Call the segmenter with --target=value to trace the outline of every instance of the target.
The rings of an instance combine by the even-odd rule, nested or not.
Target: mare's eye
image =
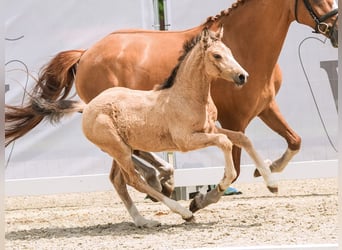
[[[222,56],[219,54],[213,54],[213,57],[216,59],[222,59]]]

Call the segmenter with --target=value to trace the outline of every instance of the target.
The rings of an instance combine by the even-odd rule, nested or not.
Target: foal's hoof
[[[187,221],[185,222],[192,223],[196,222],[196,221],[194,216],[192,216],[183,220]]]
[[[271,193],[276,194],[278,193],[278,187],[274,187],[268,186],[267,187]]]
[[[161,223],[158,221],[152,220],[148,220],[144,218],[140,218],[134,222],[137,227],[140,228],[150,228],[157,227],[161,226]]]
[[[194,213],[202,208],[202,206],[200,205],[204,198],[204,195],[200,193],[198,193],[191,202],[189,207],[190,211]]]

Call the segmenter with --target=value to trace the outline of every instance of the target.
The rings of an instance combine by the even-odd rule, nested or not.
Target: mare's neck
[[[294,1],[285,0],[245,0],[244,4],[240,4],[235,8],[233,8],[227,16],[223,16],[219,19],[224,25],[224,36],[223,40],[232,50],[236,59],[250,72],[256,64],[263,68],[263,72],[271,73],[278,59],[291,22],[293,21],[293,6]]]

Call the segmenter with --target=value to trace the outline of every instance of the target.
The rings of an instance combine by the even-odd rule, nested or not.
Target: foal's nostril
[[[243,74],[241,74],[238,76],[240,83],[245,83],[246,79],[246,76]]]

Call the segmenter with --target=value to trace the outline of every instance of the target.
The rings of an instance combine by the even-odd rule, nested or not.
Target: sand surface
[[[242,184],[237,183],[233,186],[243,193],[241,195],[225,196],[217,203],[195,213],[196,223],[185,223],[180,216],[169,211],[167,207],[160,203],[155,203],[144,199],[145,195],[131,190],[132,196],[140,212],[147,218],[160,221],[162,226],[154,228],[136,228],[126,210],[115,192],[80,193],[57,195],[41,196],[7,197],[6,202],[6,249],[184,249],[188,248],[241,246],[287,244],[336,244],[338,231],[338,186],[337,179],[317,179],[311,180],[281,181],[279,186],[280,190],[277,196],[270,194],[263,183]],[[178,201],[188,208],[190,201]]]

